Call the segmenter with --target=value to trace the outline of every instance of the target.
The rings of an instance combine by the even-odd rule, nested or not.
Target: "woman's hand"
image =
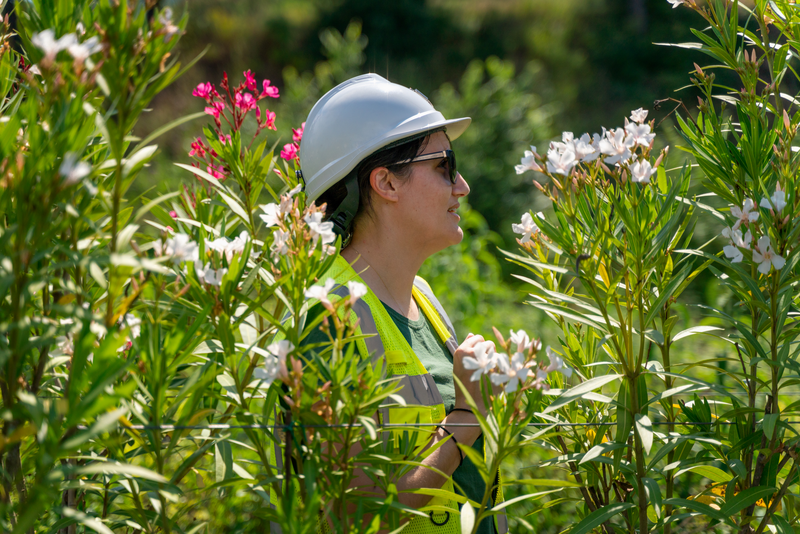
[[[471,380],[472,375],[475,371],[474,369],[470,370],[464,367],[463,360],[466,357],[476,358],[476,346],[487,341],[480,335],[469,334],[462,344],[459,346],[454,355],[453,362],[453,374],[460,380],[464,387],[475,402],[482,415],[486,415],[488,408],[484,405],[483,396],[481,390],[481,382],[484,380],[476,381]],[[460,388],[456,384],[456,398],[455,407],[459,409],[465,409],[470,410],[471,408],[467,403],[465,397]],[[496,394],[500,387],[492,386],[492,392]],[[493,342],[489,341],[493,346]]]

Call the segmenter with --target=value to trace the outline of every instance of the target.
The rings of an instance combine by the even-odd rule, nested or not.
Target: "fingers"
[[[478,343],[485,341],[483,336],[470,333],[467,337],[461,344],[458,349],[470,349],[474,347]]]

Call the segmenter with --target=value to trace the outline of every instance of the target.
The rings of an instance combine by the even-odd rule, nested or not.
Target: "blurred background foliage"
[[[673,145],[668,167],[681,167],[686,156],[674,147],[681,142],[669,116],[682,101],[693,110],[697,93],[685,87],[698,55],[692,51],[653,45],[694,40],[689,25],[697,24],[689,10],[675,10],[664,0],[395,0],[386,3],[368,0],[162,0],[159,4],[190,13],[187,31],[180,43],[180,56],[186,61],[205,50],[205,55],[193,69],[157,97],[134,132],[141,137],[175,118],[202,110],[203,102],[189,95],[198,82],[217,82],[225,71],[236,81],[248,69],[280,88],[281,97],[273,103],[281,138],[276,149],[291,141],[291,128],[299,127],[317,99],[342,80],[371,71],[424,92],[447,117],[472,116],[474,125],[454,144],[461,170],[473,189],[461,208],[466,237],[461,245],[442,252],[427,262],[423,271],[451,315],[461,338],[469,332],[488,334],[493,324],[502,330],[522,328],[557,346],[557,334],[543,314],[524,304],[525,294],[512,276],[514,269],[498,249],[517,250],[511,226],[526,211],[547,210],[548,202],[532,185],[533,174],[516,175],[514,167],[531,143],[544,152],[548,143],[568,130],[579,134],[620,126],[633,108],[645,107],[656,120],[657,143]],[[187,175],[172,162],[188,163],[189,145],[200,131],[201,122],[187,123],[161,140],[159,155],[133,186],[132,196],[150,190],[149,196],[174,190]],[[512,531],[524,526],[542,533],[555,533],[572,523],[575,503],[562,500],[556,492],[511,511]],[[701,280],[685,295],[688,303],[723,303],[726,297],[712,280]],[[222,531],[246,531],[247,517],[228,509],[198,511],[209,515]],[[553,453],[534,449],[507,468],[517,478],[545,478],[544,474],[525,469]],[[726,350],[720,342],[699,336],[676,357],[688,362],[699,352],[713,354]],[[718,234],[718,228],[699,226],[695,234],[697,242],[704,243]],[[547,477],[567,479],[568,473],[553,470]],[[654,109],[654,100],[676,99]],[[684,305],[686,324],[691,309]]]

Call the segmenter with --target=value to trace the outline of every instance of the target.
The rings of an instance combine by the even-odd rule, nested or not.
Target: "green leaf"
[[[160,474],[140,466],[111,462],[97,462],[81,467],[76,470],[77,474],[115,474],[124,475],[151,480],[157,482],[166,483],[167,479]]]
[[[677,498],[672,498],[663,500],[663,505],[670,505],[679,508],[686,508],[702,514],[725,523],[729,525],[733,526],[729,516],[721,511],[715,509],[706,504],[693,500]]]
[[[508,483],[536,486],[553,487],[582,487],[582,485],[568,480],[548,479],[519,479],[512,481],[505,481]]]
[[[578,465],[592,461],[593,459],[597,458],[606,453],[621,448],[627,447],[627,443],[607,442],[605,443],[601,443],[591,448],[583,457],[580,461]]]
[[[761,486],[747,489],[726,500],[725,504],[721,507],[720,512],[727,516],[731,516],[752,505],[761,499],[765,499],[765,501],[777,491],[774,487],[759,487]]]
[[[662,500],[661,491],[657,481],[655,479],[648,477],[643,477],[642,480],[648,492],[648,500],[653,506],[657,516],[660,517],[661,515]]]
[[[153,200],[149,202],[137,211],[134,217],[133,221],[138,221],[142,217],[146,215],[150,212],[152,208],[169,199],[180,195],[182,191],[176,191],[160,196]]]
[[[724,330],[723,328],[710,326],[696,326],[684,330],[672,337],[672,342],[675,342],[681,339],[695,334],[711,332],[712,331]]]
[[[224,193],[220,192],[221,197],[234,213],[240,217],[245,223],[245,224],[249,224],[249,217],[245,209],[241,204],[239,200]]]
[[[653,434],[652,423],[647,415],[636,413],[634,417],[636,428],[646,452],[644,453],[649,454],[653,443]]]
[[[501,510],[512,504],[519,502],[524,500],[537,498],[546,495],[561,491],[561,489],[555,489],[557,490],[552,490],[534,493],[518,496],[514,498],[504,501],[496,506],[490,509],[491,512],[496,512]]]
[[[772,518],[778,534],[794,534],[794,531],[791,526],[786,519],[781,516],[776,514]]]
[[[113,531],[103,524],[100,519],[86,514],[73,508],[64,507],[59,510],[64,517],[72,519],[76,522],[101,534],[114,534]]]
[[[767,439],[772,439],[774,434],[776,423],[777,423],[779,414],[765,414],[763,420],[762,425],[764,433]]]
[[[549,413],[595,389],[599,388],[606,384],[621,378],[622,374],[610,374],[593,378],[582,383],[570,389],[565,391],[548,406],[543,412],[545,414]]]
[[[608,505],[596,510],[588,515],[570,531],[570,534],[586,534],[613,517],[621,513],[634,507],[633,503],[626,502],[624,503],[616,503]]]
[[[157,145],[151,145],[140,149],[125,159],[123,166],[123,176],[126,177],[139,170],[155,153],[157,149]]]
[[[176,127],[195,119],[206,116],[206,112],[202,111],[176,119],[157,129],[145,138],[144,140],[140,141],[134,149],[134,152],[138,151],[141,147],[145,146],[152,141]]]
[[[716,483],[726,483],[733,479],[731,474],[727,473],[716,467],[705,465],[695,465],[697,466],[692,466],[682,469],[675,473],[674,477],[676,478],[681,474],[690,471],[694,472],[711,480]]]

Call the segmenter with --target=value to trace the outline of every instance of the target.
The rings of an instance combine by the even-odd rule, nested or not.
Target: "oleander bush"
[[[297,175],[303,123],[279,136],[274,109],[283,89],[249,71],[200,84],[191,92],[196,111],[139,139],[134,129],[156,95],[183,73],[176,47],[188,19],[147,1],[33,0],[16,4],[17,28],[4,21],[0,50],[0,424],[0,529],[4,532],[265,532],[275,523],[288,533],[313,533],[325,522],[333,532],[398,532],[414,511],[400,505],[396,481],[423,459],[414,439],[388,449],[373,415],[381,405],[402,401],[381,363],[359,356],[356,326],[343,318],[367,288],[349,281],[347,299],[334,296],[334,282],[324,277],[340,245],[320,206],[307,202]],[[486,441],[486,460],[465,447],[487,484],[481,502],[462,502],[461,532],[475,532],[483,518],[507,512],[513,529],[530,528],[551,509],[569,510],[563,524],[541,527],[573,532],[793,532],[799,526],[797,405],[788,394],[800,381],[796,290],[798,158],[793,143],[800,119],[795,62],[800,50],[800,13],[793,2],[757,0],[752,8],[733,1],[668,0],[698,15],[697,42],[672,45],[705,53],[710,64],[695,66],[690,82],[703,95],[696,110],[674,109],[682,141],[671,149],[654,149],[657,123],[646,109],[636,109],[618,127],[580,136],[566,132],[545,150],[529,149],[506,184],[511,206],[550,205],[541,212],[530,210],[512,227],[521,249],[505,253],[535,313],[520,313],[487,247],[499,242],[478,213],[465,212],[470,239],[424,267],[439,292],[458,287],[454,306],[472,328],[467,315],[490,317],[503,327],[464,364],[482,384],[489,414],[478,418]],[[510,133],[494,127],[496,137],[516,144],[526,127],[534,138],[547,131],[548,117],[529,91],[535,71],[513,85],[511,65],[492,59],[471,65],[460,88],[444,87],[437,96],[453,116],[498,98],[503,117],[518,116],[522,126]],[[175,164],[186,176],[180,188],[159,196],[130,193],[158,151],[157,140],[187,122],[197,131],[188,154]],[[353,25],[345,34],[326,36],[344,70],[288,79],[291,101],[308,102],[363,62],[359,27]],[[705,272],[731,295],[725,307],[701,306],[689,325],[679,312],[685,291]],[[719,238],[696,246],[694,225],[709,220],[726,225]],[[546,316],[557,334],[543,343],[520,318]],[[718,354],[685,353],[702,334],[723,348]],[[379,494],[348,488],[360,469],[377,482]],[[487,307],[479,292],[492,293],[507,316]],[[737,78],[735,87],[715,81],[722,70]],[[311,344],[309,335],[322,329],[329,340]],[[491,506],[499,483],[507,501]],[[454,262],[464,267],[448,280]],[[698,181],[706,193],[692,196]],[[521,189],[531,175],[535,188]]]

